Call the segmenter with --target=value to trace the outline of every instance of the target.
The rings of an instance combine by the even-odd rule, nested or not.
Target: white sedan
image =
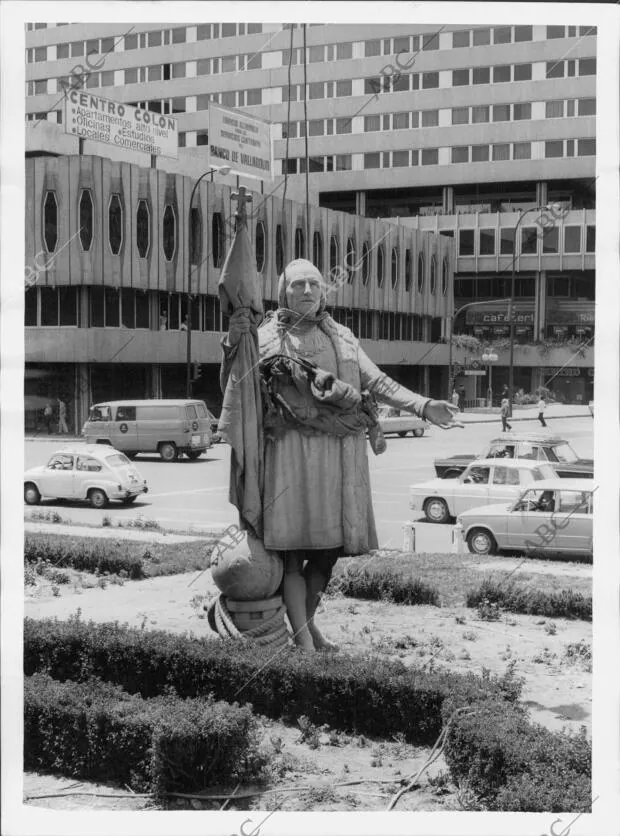
[[[405,411],[383,405],[379,407],[379,422],[381,429],[385,435],[392,433],[397,433],[400,437],[404,437],[410,432],[416,437],[422,437],[427,427],[426,422],[413,414]]]
[[[26,504],[35,505],[44,497],[49,497],[87,501],[95,508],[104,508],[110,500],[116,499],[130,505],[141,493],[148,492],[147,483],[130,460],[122,453],[108,445],[87,445],[79,444],[74,447],[67,447],[53,454],[46,465],[31,468],[24,473],[24,500]]]
[[[556,474],[550,464],[525,460],[485,459],[472,462],[458,478],[450,479],[438,478],[410,487],[410,506],[414,511],[423,512],[427,520],[434,523],[445,523],[467,510],[492,503],[502,503],[514,502],[525,489],[537,481],[554,478]]]
[[[471,552],[480,555],[493,554],[500,550],[524,552],[538,555],[559,554],[593,556],[593,496],[597,486],[590,480],[586,483],[580,479],[555,479],[538,482],[522,493],[515,503],[484,506],[461,513],[456,521],[462,526],[463,536]]]

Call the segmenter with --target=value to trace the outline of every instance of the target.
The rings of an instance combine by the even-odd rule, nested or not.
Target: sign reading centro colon
[[[251,117],[240,111],[209,104],[209,145],[210,163],[216,166],[229,165],[233,172],[262,180],[273,179],[273,160],[270,123],[255,117]]]
[[[70,90],[65,99],[65,132],[81,138],[106,143],[129,150],[157,156],[178,157],[178,125],[177,120],[169,116],[141,109],[78,90]]]

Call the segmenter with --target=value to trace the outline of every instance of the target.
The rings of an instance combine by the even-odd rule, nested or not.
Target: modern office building
[[[311,25],[307,27],[307,89],[304,103],[303,30],[299,25],[223,23],[181,25],[101,23],[93,24],[31,24],[27,33],[26,119],[56,123],[55,135],[62,130],[63,90],[83,81],[85,89],[162,114],[173,114],[179,121],[179,162],[158,160],[158,168],[195,177],[202,146],[208,146],[208,106],[213,101],[269,120],[274,126],[276,173],[287,173],[290,194],[302,195],[306,172],[305,146],[307,138],[310,187],[321,207],[368,229],[422,230],[433,234],[456,252],[445,271],[455,282],[446,292],[447,308],[433,311],[436,325],[403,326],[402,315],[428,316],[417,306],[443,279],[443,248],[435,243],[437,260],[415,256],[417,244],[369,261],[368,287],[386,296],[386,318],[370,317],[375,359],[394,366],[437,396],[447,389],[447,346],[432,342],[449,334],[451,312],[475,301],[455,318],[454,331],[494,343],[498,357],[493,374],[494,390],[508,380],[507,312],[514,270],[516,312],[515,385],[527,392],[546,382],[558,396],[575,401],[590,399],[593,381],[595,202],[596,31],[589,27],[520,25],[495,27],[382,25]],[[30,142],[31,155],[60,152],[61,138]],[[486,391],[486,379],[463,375],[470,400]],[[86,142],[84,152],[120,160],[116,149]],[[284,245],[287,256],[295,254],[295,223]],[[149,159],[126,153],[128,163],[149,167]],[[430,345],[414,358],[413,335]],[[330,260],[347,251],[347,235],[330,254]],[[360,253],[365,234],[360,230],[351,245]],[[27,346],[36,344],[38,332],[28,331]],[[462,370],[466,357],[457,349],[454,355]],[[359,298],[360,312],[376,302]],[[343,311],[354,300],[342,297]]]

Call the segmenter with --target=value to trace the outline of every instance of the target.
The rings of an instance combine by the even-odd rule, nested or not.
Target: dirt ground
[[[327,635],[338,643],[343,651],[357,653],[368,650],[413,664],[462,672],[481,673],[484,668],[501,675],[515,661],[517,675],[525,679],[522,700],[529,706],[531,719],[553,730],[591,728],[591,623],[506,613],[499,621],[480,621],[476,610],[463,607],[401,606],[381,601],[366,601],[330,595],[323,600],[318,616]],[[263,744],[271,754],[272,778],[269,792],[228,804],[228,809],[343,811],[384,810],[403,776],[412,776],[426,760],[431,750],[410,746],[399,740],[384,742],[322,730],[313,740],[304,739],[300,730],[263,718]],[[218,593],[208,571],[85,588],[77,572],[70,585],[56,586],[44,582],[26,589],[25,615],[32,618],[57,617],[64,620],[79,610],[83,620],[117,621],[146,629],[161,629],[179,633],[188,632],[218,641],[209,627],[202,605]],[[462,810],[457,790],[448,780],[446,765],[440,757],[423,775],[416,789],[400,798],[396,810]],[[127,790],[122,798],[96,798],[83,795],[27,801],[56,810],[115,809],[153,809],[151,800],[136,798]],[[25,776],[25,797],[58,791],[76,783],[70,779],[29,774]],[[591,566],[554,566],[553,571],[568,576],[591,577]],[[117,791],[85,783],[73,788],[91,792]],[[210,809],[217,809],[224,801],[209,804]],[[225,796],[234,786],[219,790]],[[335,786],[347,782],[363,782],[345,786]]]

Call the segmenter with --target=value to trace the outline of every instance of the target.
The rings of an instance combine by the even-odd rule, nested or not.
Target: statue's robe
[[[366,433],[362,431],[343,438],[323,433],[312,435],[290,427],[281,437],[265,441],[264,491],[263,506],[265,547],[270,550],[319,550],[340,548],[345,555],[357,555],[379,547],[378,543],[371,496]],[[420,416],[429,399],[409,391],[382,373],[367,356],[350,330],[325,315],[318,322],[304,321],[297,325],[278,326],[276,317],[267,320],[259,329],[259,349],[261,360],[276,354],[285,354],[310,360],[358,390],[368,390],[380,401]],[[232,351],[223,341],[224,358],[221,381],[226,381],[226,371]],[[307,397],[313,397],[308,384]]]

